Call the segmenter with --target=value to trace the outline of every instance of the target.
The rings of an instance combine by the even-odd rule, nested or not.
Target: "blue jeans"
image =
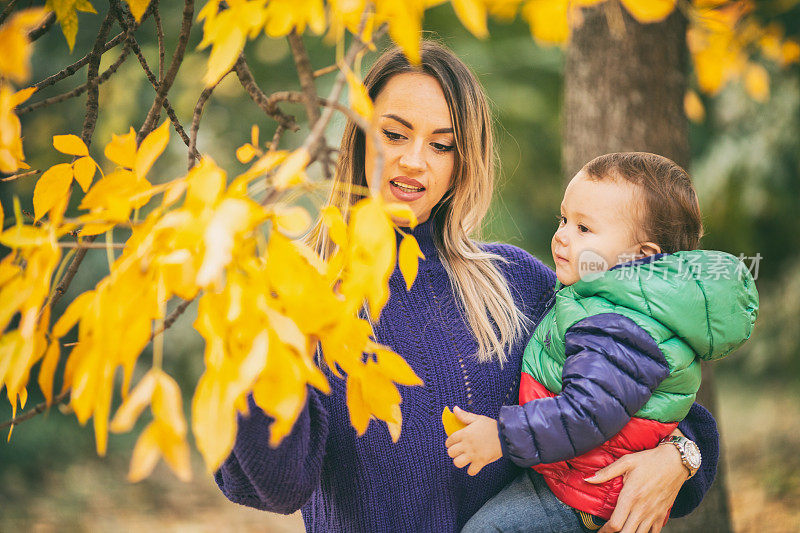
[[[576,511],[559,500],[550,490],[543,477],[532,469],[527,469],[499,493],[491,499],[470,519],[462,530],[462,533],[509,532],[541,533],[580,532],[586,531],[582,526]]]

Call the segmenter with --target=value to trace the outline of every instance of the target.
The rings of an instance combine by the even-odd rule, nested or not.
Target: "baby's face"
[[[622,179],[606,178],[600,181],[588,179],[581,170],[571,181],[566,189],[561,207],[561,218],[551,244],[558,280],[565,285],[571,285],[588,274],[597,274],[623,262],[630,261],[642,255],[635,239],[635,229],[637,225],[637,186]]]

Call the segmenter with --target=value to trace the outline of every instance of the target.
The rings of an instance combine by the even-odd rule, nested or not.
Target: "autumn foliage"
[[[62,162],[40,172],[33,196],[33,218],[26,220],[19,200],[5,219],[0,205],[0,243],[12,251],[0,261],[0,381],[15,411],[26,406],[32,368],[38,364],[38,385],[49,404],[66,400],[81,425],[93,421],[98,454],[106,451],[108,432],[129,432],[147,408],[152,414],[133,451],[129,477],[134,481],[147,477],[161,457],[183,479],[190,478],[188,428],[210,471],[215,470],[232,450],[238,414],[248,412],[247,396],[272,417],[271,444],[276,446],[291,429],[306,400],[307,385],[328,393],[330,379],[347,379],[347,402],[353,427],[362,435],[372,418],[383,421],[396,441],[402,428],[400,385],[423,384],[401,356],[372,340],[372,327],[388,297],[388,278],[398,262],[409,289],[413,284],[422,255],[416,242],[399,227],[415,225],[410,209],[368,195],[344,216],[335,206],[322,208],[317,224],[295,199],[326,184],[310,180],[305,168],[317,161],[327,164],[320,138],[335,109],[367,129],[373,109],[355,66],[383,30],[417,62],[424,10],[445,0],[209,0],[194,17],[192,0],[183,6],[184,25],[202,25],[201,51],[208,49],[207,69],[197,77],[206,99],[221,78],[235,72],[250,95],[280,126],[272,143],[262,143],[254,126],[250,142],[237,149],[236,157],[249,168],[231,176],[208,156],[195,154],[196,126],[190,138],[173,116],[156,127],[156,120],[183,55],[183,36],[144,125],[108,139],[100,162],[90,155],[91,124],[81,134],[54,135],[53,148],[65,156]],[[698,89],[712,95],[733,79],[743,79],[750,96],[761,101],[769,95],[769,76],[753,57],[753,47],[779,65],[800,61],[800,45],[784,38],[779,28],[763,27],[746,17],[753,6],[749,1],[698,0],[684,5],[691,23],[687,39],[694,59]],[[31,34],[56,20],[72,50],[78,30],[78,11],[97,13],[89,0],[47,0],[46,7],[3,12],[0,40],[0,173],[27,171],[18,112],[38,89],[24,87],[30,78]],[[300,33],[326,34],[331,43],[351,46],[337,60],[338,77],[329,99],[317,98],[313,82],[301,93],[266,96],[253,86],[243,53],[247,39],[288,38],[301,47]],[[606,3],[609,9],[625,9],[642,23],[662,20],[677,8],[673,0],[451,0],[455,15],[476,38],[488,37],[488,16],[503,20],[523,16],[537,42],[552,44],[566,43],[571,25],[580,24],[581,8]],[[205,370],[193,390],[190,425],[185,419],[180,387],[163,369],[163,332],[194,299],[199,300],[195,328],[205,340]],[[66,289],[88,248],[105,248],[109,273],[92,289],[75,298],[61,316],[51,316],[54,305]],[[130,0],[112,5],[95,49],[102,47],[109,25],[116,19],[122,27],[123,57],[137,48],[132,35],[144,17],[160,8],[157,1]],[[304,102],[313,110],[324,105],[324,114],[313,117],[311,134],[297,151],[279,150],[280,132],[295,125],[276,105],[282,101]],[[189,146],[190,169],[179,177],[149,175],[169,142],[171,125]],[[313,227],[324,228],[337,251],[325,259],[301,237]],[[136,384],[132,380],[142,352],[152,342],[153,364]],[[698,119],[703,112],[699,96],[691,91],[686,100],[687,113]],[[71,195],[81,196],[77,214],[66,212]],[[77,327],[77,343],[65,347],[63,338]],[[349,87],[349,107],[338,103],[341,89]],[[442,423],[451,431],[457,421],[446,411]],[[125,242],[115,242],[114,228],[127,230]],[[170,300],[184,301],[172,314],[166,312]],[[66,359],[63,376],[55,380],[61,357]],[[123,402],[112,414],[113,398],[118,392]],[[114,387],[121,368],[122,384]]]

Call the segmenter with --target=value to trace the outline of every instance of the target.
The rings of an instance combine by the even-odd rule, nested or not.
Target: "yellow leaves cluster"
[[[753,99],[763,102],[769,97],[769,76],[764,66],[751,59],[753,49],[759,51],[766,58],[783,66],[800,61],[800,43],[784,38],[782,29],[776,25],[763,27],[752,17],[746,17],[753,9],[753,1],[745,0],[721,4],[707,0],[696,0],[696,15],[687,34],[687,39],[694,62],[698,85],[703,92],[714,95],[734,79],[742,79],[746,91]]]
[[[23,151],[21,132],[21,125],[19,119],[15,113],[15,107],[29,98],[36,89],[30,88],[16,92],[7,84],[0,82],[0,172],[11,173],[21,169],[26,169],[30,167],[24,162],[25,158]]]

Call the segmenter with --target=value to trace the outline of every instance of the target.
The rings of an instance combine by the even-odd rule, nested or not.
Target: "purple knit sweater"
[[[432,237],[432,221],[419,225],[413,232],[426,258],[409,292],[397,268],[390,279],[390,298],[375,329],[377,340],[403,356],[426,385],[401,388],[403,424],[400,440],[394,444],[384,423],[372,420],[365,434],[358,438],[348,419],[344,382],[332,377],[330,396],[309,389],[309,399],[292,432],[276,450],[268,446],[270,419],[250,400],[250,417],[240,417],[234,450],[214,477],[225,496],[234,502],[264,510],[287,514],[301,508],[307,531],[438,531],[457,531],[489,499],[514,478],[520,469],[504,458],[489,465],[473,478],[454,466],[445,449],[441,413],[444,407],[457,405],[469,411],[496,418],[502,405],[517,404],[521,358],[526,338],[510,350],[508,364],[477,363],[472,355],[477,346],[460,312]],[[556,284],[554,273],[527,252],[509,245],[491,244],[484,247],[509,261],[500,266],[523,313],[537,321]],[[685,484],[673,508],[673,517],[685,514],[697,505],[715,476],[718,438],[713,418],[697,404],[680,428],[691,438],[702,435],[703,466],[701,472]]]

